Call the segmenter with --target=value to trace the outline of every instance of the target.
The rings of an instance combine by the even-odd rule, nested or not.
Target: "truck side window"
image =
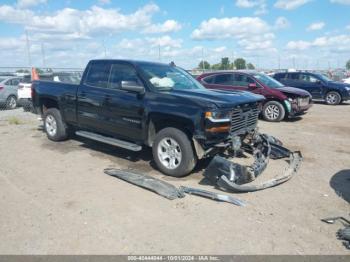
[[[96,87],[107,88],[108,84],[108,80],[110,72],[110,64],[100,63],[93,63],[90,67],[87,75],[85,83],[88,85]]]
[[[111,72],[109,80],[109,88],[116,89],[120,89],[121,87],[121,82],[123,81],[134,82],[135,84],[142,85],[142,83],[139,79],[137,75],[136,71],[132,66],[124,64],[113,64],[111,70]]]

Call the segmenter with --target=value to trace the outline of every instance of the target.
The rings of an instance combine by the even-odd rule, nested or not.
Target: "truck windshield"
[[[280,88],[285,86],[273,78],[265,74],[261,73],[255,73],[253,76],[258,80],[268,87],[273,88]]]
[[[206,89],[198,82],[188,73],[184,70],[180,68],[174,66],[157,64],[140,64],[139,66],[145,75],[147,79],[157,91],[183,90],[194,89]]]

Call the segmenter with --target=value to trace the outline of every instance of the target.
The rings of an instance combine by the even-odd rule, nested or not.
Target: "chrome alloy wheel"
[[[8,100],[8,108],[13,109],[15,109],[17,105],[17,102],[15,97],[11,96]]]
[[[338,95],[335,93],[331,93],[327,95],[326,99],[327,103],[332,105],[337,103],[339,98],[338,99]]]
[[[47,116],[45,120],[45,128],[48,134],[52,137],[56,135],[57,131],[57,124],[55,118],[51,115],[47,115]]]
[[[169,137],[164,137],[159,143],[157,149],[158,157],[162,165],[169,169],[175,169],[180,165],[182,158],[182,154],[180,146],[175,140]]]
[[[271,104],[272,105],[268,105],[265,110],[266,115],[269,120],[274,120],[278,119],[278,118],[280,114],[280,110],[278,106]]]

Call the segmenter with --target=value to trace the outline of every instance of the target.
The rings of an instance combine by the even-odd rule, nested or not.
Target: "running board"
[[[85,131],[77,131],[74,133],[78,136],[84,137],[89,139],[97,141],[115,146],[116,146],[127,149],[133,151],[140,151],[142,150],[142,146],[125,141],[109,137],[108,137],[94,133]]]

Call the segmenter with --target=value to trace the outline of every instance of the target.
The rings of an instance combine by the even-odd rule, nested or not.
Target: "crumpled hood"
[[[302,89],[297,88],[293,87],[289,87],[285,86],[285,87],[278,88],[278,90],[285,94],[287,96],[291,94],[291,95],[304,96],[302,97],[309,96],[311,97],[311,94],[308,92]]]
[[[211,104],[215,104],[216,106],[220,108],[233,107],[242,104],[247,103],[251,103],[264,100],[264,96],[254,94],[250,92],[242,91],[229,91],[206,89],[192,89],[190,90],[171,90],[171,95],[179,97],[187,98],[198,103],[198,104],[202,105],[206,104],[207,106]]]

